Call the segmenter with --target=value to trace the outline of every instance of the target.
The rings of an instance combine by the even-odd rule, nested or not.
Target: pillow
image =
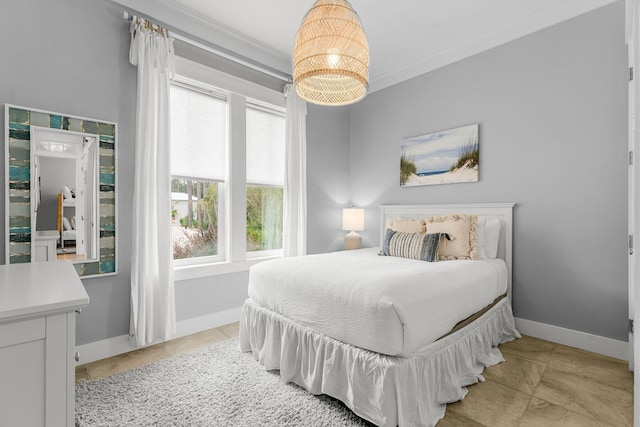
[[[485,247],[486,257],[489,259],[495,259],[497,256],[499,240],[501,228],[501,223],[499,219],[495,218],[490,218],[492,219],[487,219],[485,226]]]
[[[72,197],[71,191],[69,187],[65,186],[64,185],[62,190],[63,196],[63,198],[66,199],[71,199]]]
[[[64,230],[70,230],[72,229],[71,224],[68,218],[64,217],[63,218],[63,226]]]
[[[388,228],[394,231],[408,233],[426,233],[426,224],[425,219],[409,220],[393,219],[389,221]]]
[[[450,236],[450,240],[443,242],[439,249],[438,260],[461,260],[478,259],[478,219],[477,215],[456,214],[451,215],[426,218],[427,229],[427,233],[445,233]]]
[[[72,216],[71,220],[70,221],[71,228],[74,230],[76,229],[76,221],[75,216]]]
[[[437,261],[440,242],[442,236],[441,233],[426,234],[420,233],[411,233],[399,232],[387,228],[380,255],[385,256],[393,256],[433,262]]]
[[[485,247],[486,243],[485,230],[487,218],[481,216],[478,221],[478,259],[487,259]]]

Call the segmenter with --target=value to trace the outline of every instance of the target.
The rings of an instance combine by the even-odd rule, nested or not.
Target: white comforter
[[[402,258],[377,256],[378,247],[358,250],[273,260],[252,266],[250,270],[249,295],[260,306],[273,310],[331,337],[358,347],[389,355],[409,355],[434,341],[452,329],[455,324],[490,304],[495,298],[505,293],[507,288],[507,269],[503,260],[455,261],[444,261],[433,263]]]

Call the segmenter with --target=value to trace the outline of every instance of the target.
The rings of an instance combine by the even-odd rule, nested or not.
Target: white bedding
[[[365,249],[274,260],[255,265],[250,269],[249,295],[258,305],[275,311],[340,341],[382,354],[408,356],[423,348],[451,330],[455,324],[487,306],[497,297],[505,293],[507,288],[507,267],[501,259],[469,261],[444,261],[433,263],[402,258],[377,256],[378,248]]]

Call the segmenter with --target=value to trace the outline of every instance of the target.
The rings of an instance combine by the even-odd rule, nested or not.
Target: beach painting
[[[405,139],[401,143],[400,176],[400,183],[401,187],[470,182],[478,182],[479,153],[478,124],[467,126]]]

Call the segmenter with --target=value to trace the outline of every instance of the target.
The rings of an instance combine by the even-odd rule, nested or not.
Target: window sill
[[[280,258],[281,255],[278,256],[269,256],[257,258],[253,258],[249,260],[232,262],[227,262],[227,261],[204,264],[191,265],[175,267],[174,270],[174,282],[200,278],[246,271],[248,271],[251,266],[271,259]]]

